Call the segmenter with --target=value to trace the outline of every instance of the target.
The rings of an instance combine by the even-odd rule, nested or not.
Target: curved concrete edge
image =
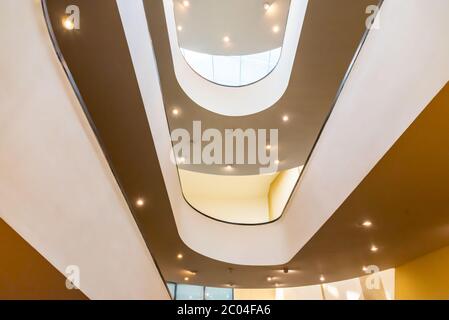
[[[369,33],[326,125],[284,215],[277,222],[260,226],[245,226],[222,223],[200,215],[185,202],[179,182],[176,166],[170,161],[171,143],[158,77],[157,67],[142,2],[138,0],[117,0],[121,17],[163,175],[180,237],[192,250],[216,260],[245,265],[277,265],[287,263],[310,239],[344,201],[444,85],[449,77],[449,45],[446,32],[449,26],[445,14],[449,9],[449,3],[444,0],[436,0],[431,3],[425,3],[420,0],[409,0],[406,5],[398,1],[385,0],[377,18],[380,22],[380,28]]]
[[[280,99],[287,89],[296,54],[308,0],[291,0],[281,56],[276,67],[267,76],[252,84],[240,87],[234,87],[222,86],[205,79],[192,70],[184,58],[178,44],[175,17],[172,0],[164,0],[164,7],[175,74],[180,86],[191,99],[200,106],[212,112],[228,116],[244,116],[260,112],[271,107]],[[223,99],[224,95],[228,99]]]
[[[88,122],[58,59],[49,36],[40,0],[1,0],[0,5],[0,18],[3,27],[0,31],[1,48],[0,55],[0,199],[0,216],[18,233],[63,274],[67,275],[66,268],[72,264],[80,268],[80,289],[91,299],[169,299],[169,294]]]

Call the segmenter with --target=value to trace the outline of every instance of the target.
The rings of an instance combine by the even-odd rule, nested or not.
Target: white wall
[[[2,45],[0,52],[0,216],[31,245],[63,274],[69,264],[80,267],[80,288],[91,299],[168,299],[169,295],[126,203],[58,60],[51,43],[44,19],[40,0],[0,0],[0,41]]]

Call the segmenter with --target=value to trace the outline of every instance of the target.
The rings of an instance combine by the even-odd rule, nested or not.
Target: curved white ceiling
[[[281,56],[277,65],[272,72],[258,82],[242,87],[231,87],[218,85],[205,79],[194,71],[185,60],[179,46],[172,0],[164,0],[164,8],[169,37],[173,63],[177,80],[182,88],[193,101],[202,107],[212,112],[229,116],[241,116],[253,114],[267,109],[280,99],[287,88],[298,45],[300,35],[308,0],[292,0],[288,16]],[[145,35],[136,33],[135,37],[141,38]]]
[[[0,5],[0,38],[2,45],[0,56],[0,214],[7,223],[64,275],[67,266],[74,265],[80,267],[80,285],[82,292],[92,299],[169,299],[168,292],[90,126],[57,57],[49,36],[40,1],[30,0],[1,0]]]
[[[260,226],[237,226],[214,221],[195,212],[183,199],[176,166],[169,159],[171,150],[170,137],[159,83],[155,79],[159,77],[142,3],[137,0],[117,0],[119,9],[158,155],[180,237],[192,249],[211,258],[232,263],[248,265],[277,265],[287,263],[318,230],[335,211],[449,79],[449,44],[446,37],[449,23],[445,16],[449,9],[449,3],[444,0],[437,0],[427,3],[417,0],[410,0],[406,11],[399,1],[385,1],[379,14],[381,28],[370,32],[348,78],[332,113],[311,157],[285,215],[272,224]],[[235,95],[221,95],[231,99]]]

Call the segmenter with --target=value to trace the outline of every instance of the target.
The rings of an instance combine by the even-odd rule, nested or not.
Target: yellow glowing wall
[[[418,258],[401,266],[396,269],[396,299],[449,299],[449,247],[444,248],[433,252]]]

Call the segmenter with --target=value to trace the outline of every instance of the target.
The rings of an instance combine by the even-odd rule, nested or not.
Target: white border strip
[[[249,265],[275,265],[287,263],[309,240],[330,217],[445,84],[449,77],[449,43],[447,39],[449,2],[445,0],[424,1],[420,0],[408,0],[406,5],[401,1],[385,1],[379,14],[381,29],[370,32],[341,93],[333,112],[317,144],[296,191],[283,216],[274,223],[258,226],[247,226],[233,225],[215,221],[196,212],[184,200],[177,173],[177,168],[169,159],[171,144],[152,43],[149,33],[142,0],[117,0],[140,89],[145,106],[163,175],[179,234],[186,245],[203,255],[230,263]]]

